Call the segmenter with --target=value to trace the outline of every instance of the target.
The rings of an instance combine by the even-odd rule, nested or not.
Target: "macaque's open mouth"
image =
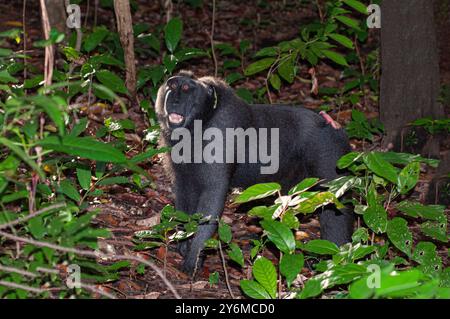
[[[179,124],[183,122],[184,118],[185,117],[181,115],[176,113],[171,113],[168,115],[169,121],[170,123],[175,124]]]

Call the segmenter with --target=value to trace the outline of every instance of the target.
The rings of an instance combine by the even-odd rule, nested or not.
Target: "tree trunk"
[[[48,13],[49,20],[51,27],[56,29],[61,33],[65,33],[66,29],[66,21],[67,17],[66,13],[65,2],[64,0],[45,0],[46,5]]]
[[[381,9],[382,14],[381,43],[382,68],[381,85],[380,117],[385,126],[387,136],[383,140],[383,147],[392,147],[399,151],[404,144],[403,140],[407,133],[407,125],[418,118],[429,117],[438,118],[443,116],[443,108],[437,101],[440,87],[439,60],[434,20],[433,1],[425,0],[412,0],[404,1],[384,0]],[[438,140],[425,138],[425,142],[420,147],[419,152],[435,156],[439,156],[439,145]]]
[[[134,37],[132,25],[131,9],[130,8],[129,0],[114,0],[114,7],[117,23],[118,32],[120,37],[121,44],[124,51],[124,59],[126,67],[126,86],[129,92],[131,97],[132,102],[135,107],[138,103],[136,95],[136,69],[135,65],[134,42]]]
[[[54,49],[53,45],[47,45],[45,48],[44,74],[44,81],[46,87],[52,84],[52,80],[54,63]],[[41,17],[42,25],[44,33],[44,37],[47,41],[50,37],[50,33],[51,27],[48,11],[45,0],[40,0]]]

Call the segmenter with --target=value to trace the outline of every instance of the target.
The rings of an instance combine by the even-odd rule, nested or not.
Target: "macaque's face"
[[[213,89],[207,85],[196,79],[186,76],[175,76],[168,79],[159,89],[156,105],[159,118],[165,121],[170,129],[189,126],[196,119],[201,119],[204,112],[211,102],[213,95]]]

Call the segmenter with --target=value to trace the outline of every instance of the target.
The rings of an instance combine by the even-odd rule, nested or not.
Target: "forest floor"
[[[167,253],[164,249],[136,252],[133,248],[133,235],[135,231],[148,229],[159,221],[159,214],[164,205],[173,204],[173,195],[170,182],[164,171],[159,157],[155,157],[146,168],[154,180],[153,186],[138,193],[122,185],[114,185],[104,189],[106,195],[92,205],[89,210],[98,208],[100,212],[96,218],[95,223],[112,231],[112,238],[101,240],[100,247],[110,252],[136,255],[154,261],[162,268],[181,296],[185,298],[230,298],[225,283],[221,257],[216,251],[209,252],[202,271],[194,282],[180,271],[182,259],[172,244]],[[252,1],[234,1],[219,1],[216,19],[215,41],[229,43],[238,48],[239,41],[246,39],[251,41],[253,52],[281,41],[294,38],[298,33],[299,27],[317,17],[314,5],[299,5],[300,1],[280,1],[268,2],[267,6],[258,6]],[[136,264],[128,270],[122,272],[119,280],[101,285],[104,289],[124,298],[173,298],[169,290],[153,271],[147,270],[144,275],[136,273]],[[191,47],[209,49],[209,32],[211,24],[211,8],[207,4],[196,10],[181,1],[174,6],[173,16],[181,15],[184,24],[183,45]],[[247,215],[245,210],[233,207],[228,199],[223,218],[232,227],[234,239],[242,249],[247,261],[250,257],[251,241],[262,231],[254,220]],[[278,93],[272,91],[272,100],[277,103],[301,104],[315,110],[325,102],[319,97],[311,94],[311,84],[307,81],[296,81],[291,85],[284,85]],[[138,0],[139,9],[133,16],[134,22],[146,22],[153,26],[164,24],[165,18],[158,1]],[[321,62],[315,69],[321,87],[340,87],[341,71]],[[243,297],[238,282],[251,277],[250,269],[234,267],[232,263],[226,263],[233,294],[238,297]],[[27,25],[30,44],[41,37],[38,2],[29,4],[33,10],[28,10]],[[308,217],[301,221],[301,226],[296,239],[315,239],[320,237],[318,218]],[[209,58],[193,60],[190,65],[184,66],[199,76],[214,74],[214,65]],[[10,11],[10,1],[0,1],[0,21],[22,22],[21,10]],[[442,81],[450,84],[450,41],[440,41],[442,52],[447,52],[441,63]],[[422,174],[414,196],[423,201],[434,170],[430,169]],[[351,119],[351,105],[329,114],[343,126]],[[111,10],[99,9],[98,24],[104,24],[114,31],[114,16]],[[369,119],[378,117],[377,105],[371,102],[366,105],[356,105]],[[264,85],[264,75],[242,82],[239,86],[253,90]],[[352,147],[357,150],[380,148],[377,138],[371,145],[352,140]],[[441,39],[449,39],[450,21],[447,17],[439,34]],[[221,279],[218,285],[211,287],[208,282],[209,274],[218,271]],[[138,67],[158,62],[155,58],[138,56]],[[307,261],[301,275],[308,279],[314,272]],[[147,127],[143,114],[134,114],[138,126]],[[305,79],[311,78],[306,66],[297,72],[299,77]],[[44,57],[32,54],[34,64],[42,67]],[[267,250],[264,256],[275,261],[279,258]],[[377,45],[378,31],[372,31],[373,45]],[[447,248],[440,246],[440,255],[447,256]],[[96,123],[91,123],[89,129],[95,134]],[[0,30],[8,29],[8,24],[2,23]],[[219,66],[224,62],[219,59]]]

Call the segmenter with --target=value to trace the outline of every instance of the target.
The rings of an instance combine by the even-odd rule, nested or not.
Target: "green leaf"
[[[291,57],[282,62],[278,67],[277,71],[280,76],[289,83],[293,83],[295,77],[295,73],[294,56],[291,56]]]
[[[63,113],[60,108],[60,107],[55,99],[42,95],[36,95],[30,99],[37,105],[43,108],[52,121],[57,125],[60,135],[64,135],[65,130],[65,126]]]
[[[433,274],[440,271],[442,268],[442,261],[441,257],[437,254],[436,249],[436,245],[430,242],[419,242],[416,247],[412,258],[421,265],[420,268],[424,273],[429,274]]]
[[[120,184],[125,184],[130,183],[130,181],[128,177],[122,176],[113,176],[115,177],[106,178],[101,180],[96,184],[99,186],[115,185]]]
[[[281,186],[279,184],[275,183],[266,183],[264,184],[257,184],[250,187],[243,191],[235,200],[236,203],[243,203],[258,199],[265,198],[277,193],[277,192],[281,190]]]
[[[44,148],[72,155],[99,161],[117,163],[123,163],[126,161],[126,157],[122,152],[108,144],[103,143],[95,140],[90,137],[81,137],[65,136],[61,139],[55,136],[50,136],[38,142]]]
[[[378,156],[382,157],[385,161],[387,161],[392,164],[407,165],[412,162],[416,161],[421,162],[436,168],[439,164],[439,160],[431,159],[424,158],[419,155],[415,155],[406,153],[386,152],[375,152]]]
[[[244,256],[241,250],[238,245],[234,243],[230,243],[229,246],[230,249],[228,250],[227,251],[229,258],[238,264],[242,267],[244,266]]]
[[[329,50],[323,50],[321,51],[324,56],[336,63],[340,65],[347,66],[348,66],[348,64],[344,56],[336,52]]]
[[[83,47],[86,52],[90,52],[96,48],[104,39],[109,33],[105,26],[101,26],[94,29],[94,30],[91,34],[87,35],[84,41]]]
[[[337,167],[340,169],[342,169],[346,168],[350,166],[358,160],[364,155],[364,153],[352,152],[349,153],[343,156],[339,159],[337,163]]]
[[[271,74],[269,81],[273,88],[277,89],[275,90],[280,90],[281,85],[281,81],[278,75],[276,74]]]
[[[91,178],[91,171],[90,167],[86,166],[79,166],[81,167],[77,167],[76,170],[78,181],[80,185],[84,190],[88,190],[90,188]]]
[[[322,255],[333,255],[339,252],[339,249],[336,244],[327,240],[318,239],[316,240],[312,240],[308,242],[302,246],[302,249],[307,251],[310,252]]]
[[[278,249],[287,254],[294,252],[295,248],[295,239],[293,234],[289,227],[280,222],[271,220],[263,220],[259,222],[267,233],[269,240],[275,244]]]
[[[297,194],[303,192],[316,185],[319,181],[319,179],[317,178],[307,178],[305,179],[290,190],[288,194],[291,195]]]
[[[421,225],[421,231],[428,236],[429,236],[434,239],[444,242],[448,242],[447,225],[447,221],[446,219],[440,222],[433,222],[429,221],[422,224]]]
[[[78,136],[86,130],[88,122],[88,119],[89,118],[85,117],[81,119],[80,118],[79,122],[74,125],[73,128],[69,134],[70,135],[74,137],[76,137]]]
[[[244,293],[248,296],[254,299],[271,299],[271,297],[268,293],[260,284],[255,281],[251,280],[241,280],[240,282],[240,286]]]
[[[367,6],[359,1],[355,0],[343,0],[344,3],[361,13],[366,15],[368,14],[367,7]]]
[[[303,254],[299,253],[300,254],[293,254],[283,255],[282,259],[280,263],[280,271],[281,273],[286,279],[288,287],[290,287],[291,283],[295,280],[297,276],[300,272],[304,264],[304,258]]]
[[[357,177],[353,176],[343,176],[329,182],[324,185],[329,188],[328,191],[334,194],[336,198],[340,197],[350,189],[352,188],[352,187],[358,179]]]
[[[363,216],[364,221],[367,225],[371,229],[376,233],[383,233],[386,231],[387,223],[387,214],[383,207],[380,205],[374,206],[376,207],[369,206],[366,210]]]
[[[46,177],[44,173],[36,163],[36,162],[31,159],[29,155],[24,152],[21,148],[11,141],[5,138],[1,137],[0,138],[0,144],[4,145],[17,155],[20,158],[29,166],[37,172],[41,178],[42,178]]]
[[[79,202],[81,199],[80,195],[74,185],[67,179],[60,181],[60,191],[65,195],[71,199],[77,202]]]
[[[18,79],[10,75],[8,71],[7,70],[3,70],[1,71],[0,72],[0,83],[17,83],[18,81]]]
[[[415,187],[418,181],[420,174],[420,163],[418,162],[412,162],[402,169],[398,176],[397,186],[398,190],[401,194],[405,194],[407,193]]]
[[[249,76],[260,72],[267,69],[274,63],[276,59],[274,58],[265,58],[251,64],[244,70],[244,74],[247,76]]]
[[[346,16],[340,15],[335,17],[337,20],[350,27],[354,29],[359,31],[360,29],[358,21],[348,17]]]
[[[222,221],[220,221],[218,229],[218,232],[220,240],[227,244],[231,242],[232,238],[232,236],[231,227],[227,224]]]
[[[47,233],[47,229],[44,224],[41,216],[38,216],[33,218],[28,221],[28,227],[30,231],[34,238],[38,239],[42,239],[45,235]]]
[[[320,280],[315,279],[311,277],[306,283],[304,287],[299,296],[300,299],[304,299],[313,297],[317,296],[321,293],[323,289],[322,289]]]
[[[108,70],[101,70],[97,72],[96,71],[96,76],[99,81],[106,87],[112,91],[118,93],[126,94],[129,92],[128,91],[123,80],[116,74]]]
[[[382,177],[395,184],[397,184],[398,177],[395,169],[390,163],[386,161],[377,153],[371,152],[364,157],[364,161],[368,168],[376,174],[381,177]]]
[[[255,262],[253,266],[253,275],[259,284],[268,292],[272,299],[276,299],[277,285],[277,273],[276,269],[270,260],[264,257],[259,257]]]
[[[412,234],[409,230],[407,222],[404,218],[396,217],[388,222],[387,227],[387,233],[388,237],[395,247],[409,256],[411,255],[412,242],[413,238],[412,239]]]
[[[407,201],[403,201],[397,205],[397,209],[409,216],[416,218],[419,217],[431,220],[438,221],[445,219],[445,206],[439,205],[421,205],[423,204]]]
[[[167,48],[173,54],[181,38],[183,28],[183,24],[181,19],[179,18],[172,18],[167,24],[164,29],[165,35],[165,40]]]
[[[335,204],[338,209],[343,208],[343,206],[331,192],[323,192],[315,194],[311,197],[306,200],[301,202],[295,209],[299,212],[306,214],[312,213],[320,207],[325,206],[331,203]],[[303,195],[307,193],[303,193]]]
[[[343,35],[334,33],[333,34],[329,34],[329,38],[330,36],[331,38],[345,47],[350,48],[348,49],[353,49],[353,42],[347,37]]]

